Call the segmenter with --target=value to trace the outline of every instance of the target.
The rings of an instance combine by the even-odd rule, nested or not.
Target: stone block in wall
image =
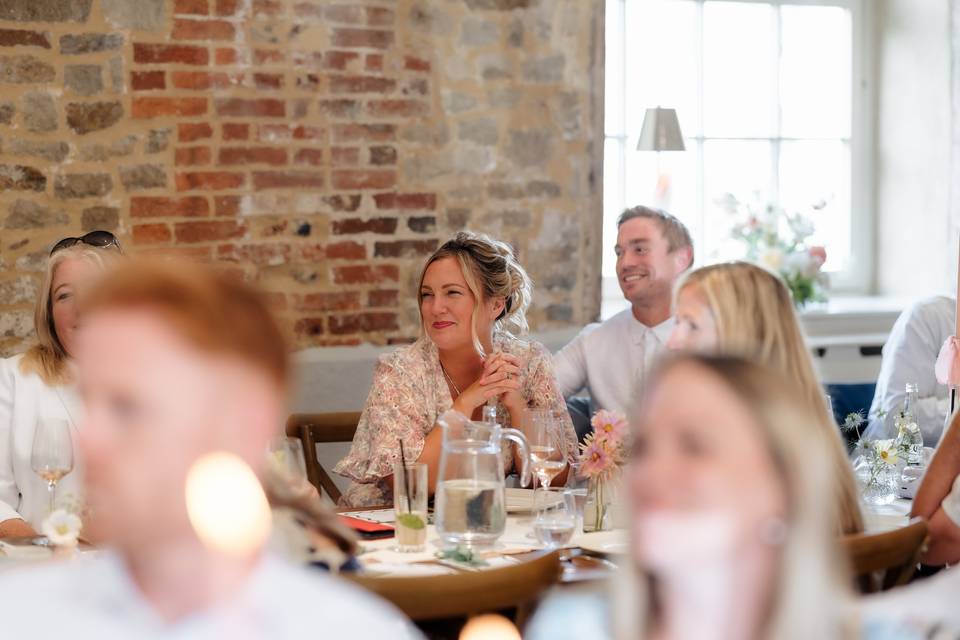
[[[120,212],[118,208],[105,206],[95,206],[84,209],[81,214],[81,229],[85,232],[96,230],[104,230],[115,231],[119,225]]]
[[[158,31],[165,25],[168,0],[101,0],[103,15],[109,23],[118,28],[131,29],[143,31]]]
[[[69,64],[64,67],[64,87],[77,95],[86,96],[94,95],[103,91],[104,86],[101,66],[93,64]]]
[[[39,192],[45,191],[46,183],[46,178],[42,172],[35,168],[29,166],[19,165],[0,164],[0,192],[7,190],[32,191]]]
[[[55,70],[52,65],[32,55],[23,55],[11,56],[1,55],[0,60],[0,83],[17,84],[32,84],[47,83],[53,81],[55,77]]]
[[[0,4],[0,20],[7,20],[15,22],[85,22],[90,14],[92,0],[3,0]]]
[[[78,173],[76,174],[62,174],[57,176],[54,185],[54,194],[61,199],[69,199],[105,196],[113,190],[113,182],[109,174],[97,173]]]
[[[67,34],[60,37],[59,44],[61,53],[65,55],[72,55],[94,53],[116,50],[122,46],[124,39],[122,34],[116,33],[82,33],[80,34]]]
[[[56,106],[53,98],[49,93],[41,92],[32,92],[24,95],[22,108],[23,120],[24,125],[29,131],[41,133],[56,130],[58,126]]]
[[[0,105],[0,124],[11,124],[15,112],[15,104],[8,102],[2,102]]]
[[[18,230],[41,229],[49,227],[64,225],[69,222],[69,217],[62,211],[55,211],[44,205],[30,200],[18,199],[11,204],[3,224],[5,229]]]
[[[27,47],[36,47],[46,49],[51,49],[51,44],[49,38],[49,33],[29,30],[15,29],[0,29],[0,46],[7,47],[14,47],[18,46]]]
[[[85,134],[106,129],[119,122],[123,115],[123,107],[119,101],[106,101],[104,102],[80,103],[69,103],[66,107],[67,125],[78,134]]]
[[[143,164],[137,165],[122,166],[119,168],[120,180],[124,187],[128,191],[137,191],[154,188],[162,188],[166,186],[167,182],[167,175],[163,166],[154,164]]]
[[[38,140],[30,139],[20,136],[13,136],[4,150],[6,154],[13,156],[24,156],[41,158],[55,162],[62,162],[67,156],[69,152],[69,145],[65,142],[50,140]]]

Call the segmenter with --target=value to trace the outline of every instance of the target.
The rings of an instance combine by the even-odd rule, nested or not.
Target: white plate
[[[607,555],[625,555],[629,553],[629,538],[627,530],[617,529],[619,530],[590,532],[584,534],[573,540],[574,544],[587,551]]]
[[[516,488],[505,488],[505,506],[507,513],[528,513],[532,512],[534,507],[533,496],[534,491],[532,489]]]

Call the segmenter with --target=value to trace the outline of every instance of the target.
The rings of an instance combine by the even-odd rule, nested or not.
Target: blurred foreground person
[[[54,244],[48,258],[43,284],[35,300],[34,319],[37,341],[23,354],[0,360],[0,537],[35,536],[49,512],[49,486],[32,469],[31,460],[36,429],[42,422],[66,421],[75,446],[77,424],[81,417],[81,404],[76,390],[74,361],[79,314],[77,308],[77,297],[90,281],[96,279],[105,267],[123,254],[116,236],[107,231],[97,230],[78,237],[66,237]],[[76,462],[74,469],[57,483],[56,494],[58,502],[80,500],[81,470]]]
[[[625,476],[632,514],[631,559],[603,593],[560,592],[541,609],[525,637],[531,640],[596,638],[682,640],[830,639],[852,637],[853,625],[847,621],[848,593],[829,497],[836,480],[822,435],[802,428],[816,416],[774,373],[738,358],[687,355],[666,363],[655,375],[633,427],[634,447]]]
[[[263,471],[268,443],[284,420],[289,367],[284,341],[261,296],[244,284],[196,265],[129,263],[97,283],[81,304],[85,324],[76,341],[80,391],[87,411],[80,431],[80,449],[87,463],[85,480],[94,538],[109,546],[95,557],[0,574],[0,615],[4,637],[165,638],[291,638],[320,633],[325,637],[404,638],[413,633],[402,615],[373,597],[335,578],[291,567],[262,552],[269,533],[270,511],[256,475]]]
[[[676,292],[676,327],[668,343],[670,348],[744,357],[770,369],[788,380],[795,396],[807,406],[811,419],[798,425],[803,437],[818,430],[827,447],[827,454],[837,481],[833,486],[836,529],[845,534],[863,532],[863,523],[856,482],[836,421],[827,409],[824,390],[819,380],[788,290],[780,278],[765,269],[746,262],[731,262],[704,267],[690,273],[681,283]]]

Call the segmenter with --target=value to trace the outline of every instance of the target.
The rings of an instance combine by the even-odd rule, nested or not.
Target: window
[[[743,201],[756,197],[811,215],[816,227],[815,241],[826,246],[833,290],[865,291],[869,285],[871,256],[870,202],[865,177],[870,122],[864,70],[864,8],[860,0],[607,0],[606,33],[604,278],[614,277],[616,218],[627,205],[656,204],[654,193],[659,174],[669,176],[669,200],[659,202],[684,221],[692,232],[699,264],[736,256],[727,253],[730,218],[715,201],[727,191]],[[636,151],[636,146],[646,108],[657,106],[676,108],[685,141],[685,152]],[[824,208],[812,213],[812,204],[826,202]],[[605,291],[616,290],[615,282],[606,281]]]

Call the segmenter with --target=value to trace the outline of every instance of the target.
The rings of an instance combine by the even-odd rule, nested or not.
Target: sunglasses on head
[[[100,230],[96,230],[79,237],[70,237],[64,238],[57,242],[52,248],[50,252],[51,256],[58,251],[81,243],[98,248],[104,248],[110,246],[115,246],[121,250],[121,246],[115,235],[108,231]]]

